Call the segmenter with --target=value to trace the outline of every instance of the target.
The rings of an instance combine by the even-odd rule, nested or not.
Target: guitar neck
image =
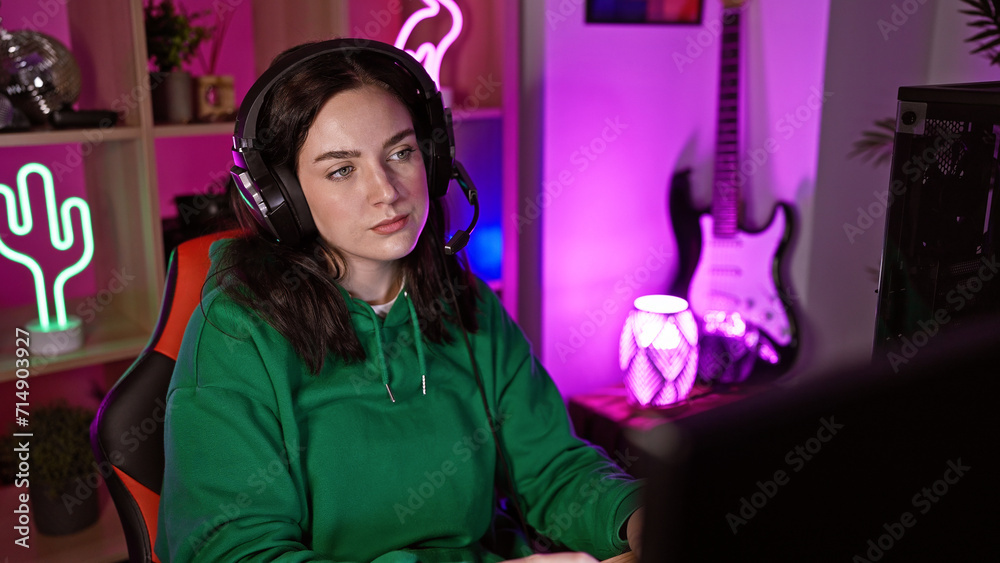
[[[719,83],[717,128],[712,206],[715,235],[719,237],[733,237],[739,230],[740,196],[742,178],[739,174],[740,134],[740,56],[742,7],[730,7],[724,7],[723,26],[721,36],[721,50]]]

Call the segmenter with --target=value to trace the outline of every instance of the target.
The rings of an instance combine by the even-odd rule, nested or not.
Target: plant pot
[[[41,534],[50,536],[67,535],[83,530],[97,522],[99,515],[98,494],[91,494],[84,498],[80,498],[75,495],[72,484],[67,484],[62,492],[52,499],[45,491],[39,488],[30,490],[30,500],[32,507],[32,516],[37,531]],[[64,497],[71,499],[68,503],[64,501]]]
[[[159,123],[184,124],[192,121],[194,114],[192,99],[192,77],[188,71],[172,71],[170,72],[151,72],[150,77],[152,92],[152,99],[154,122]]]
[[[195,78],[194,102],[196,120],[203,122],[210,122],[227,121],[234,118],[236,112],[233,87],[234,81],[232,75],[204,75]]]

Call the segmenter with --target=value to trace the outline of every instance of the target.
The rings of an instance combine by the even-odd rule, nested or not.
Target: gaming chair
[[[166,410],[166,394],[184,332],[190,316],[200,301],[203,287],[210,265],[209,248],[215,241],[237,235],[239,231],[231,230],[207,235],[181,243],[171,254],[160,311],[156,326],[146,347],[104,398],[90,429],[92,447],[99,466],[108,469],[102,472],[121,521],[126,538],[130,563],[159,561],[153,552],[156,537],[158,508],[164,470],[163,422]]]

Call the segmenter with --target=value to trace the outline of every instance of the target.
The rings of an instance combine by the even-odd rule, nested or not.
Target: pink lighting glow
[[[528,83],[545,98],[540,126],[542,166],[536,177],[537,193],[527,193],[533,203],[544,202],[543,219],[532,222],[540,230],[537,262],[541,262],[538,348],[543,362],[566,398],[622,382],[615,345],[636,296],[666,292],[677,277],[677,235],[666,208],[672,174],[689,167],[699,206],[710,204],[722,40],[710,30],[721,29],[723,1],[705,2],[701,25],[588,25],[580,11],[551,23],[545,19],[575,1],[520,2],[525,17],[540,21],[545,35],[534,58],[541,67]],[[815,206],[822,115],[837,102],[849,107],[856,101],[839,92],[825,101],[822,111],[809,109],[814,86],[821,93],[837,89],[824,86],[827,74],[827,29],[831,14],[830,0],[800,1],[746,2],[744,65],[745,134],[738,162],[757,167],[745,186],[745,210],[751,226],[766,225],[776,200],[790,203],[801,211],[802,237],[789,256],[792,294],[807,302],[809,279],[836,278],[830,274],[809,274],[818,251],[811,249],[813,234],[837,231],[857,204],[850,199],[837,199],[837,214]],[[859,121],[836,125],[848,144],[865,125]],[[806,230],[815,212],[832,217],[824,230]],[[751,151],[779,145],[761,166],[753,161]],[[848,244],[846,250],[830,235],[830,247],[820,246],[824,252],[858,252]],[[954,56],[971,60],[958,37]],[[806,121],[793,117],[800,107],[811,114]],[[880,98],[894,100],[895,90],[886,88]],[[694,57],[679,64],[673,53]],[[889,42],[897,49],[900,32]],[[831,54],[832,60],[847,61],[845,56]],[[789,131],[788,114],[797,122]],[[699,357],[706,354],[699,338]],[[843,306],[830,314],[842,316]],[[689,53],[692,44],[704,47]]]
[[[694,384],[698,362],[698,326],[686,300],[678,297],[666,295],[647,295],[635,299],[634,308],[627,317],[620,339],[620,368],[625,371],[625,382],[630,402],[644,406],[667,406],[684,400]]]

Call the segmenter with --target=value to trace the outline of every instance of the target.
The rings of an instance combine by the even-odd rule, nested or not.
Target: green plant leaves
[[[890,117],[874,121],[875,129],[863,131],[861,138],[853,143],[853,149],[848,157],[859,157],[865,162],[871,162],[875,167],[891,160],[895,133],[896,119]]]
[[[205,26],[194,25],[195,20],[209,14],[209,10],[190,13],[178,10],[172,0],[162,0],[158,3],[150,2],[144,5],[144,11],[147,53],[151,63],[162,73],[180,69],[182,64],[191,61],[199,45],[210,36],[210,30]]]
[[[970,53],[974,54],[985,53],[989,58],[991,64],[1000,64],[1000,51],[996,48],[1000,47],[1000,0],[959,0],[970,8],[958,10],[960,13],[972,16],[972,21],[966,23],[972,28],[979,31],[964,41],[979,44]]]
[[[31,453],[33,462],[31,477],[32,487],[37,486],[47,491],[51,495],[60,492],[77,478],[84,477],[96,468],[89,438],[89,428],[95,414],[92,410],[81,407],[72,406],[61,400],[53,403],[35,408],[31,413],[30,426],[33,436]]]

